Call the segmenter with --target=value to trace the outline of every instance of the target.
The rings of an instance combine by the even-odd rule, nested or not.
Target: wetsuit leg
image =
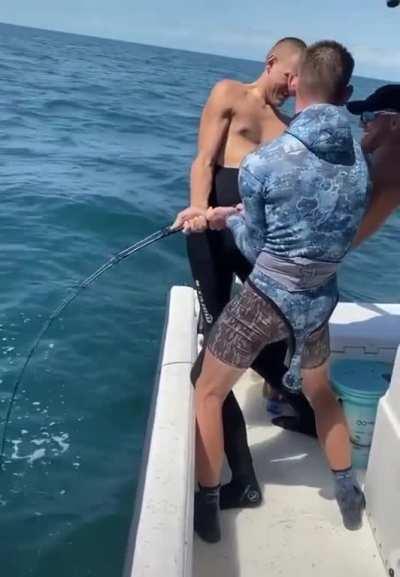
[[[301,433],[313,437],[317,437],[315,418],[314,412],[303,393],[295,394],[289,392],[282,388],[280,392],[282,392],[285,401],[293,408],[296,413],[295,416],[280,415],[272,419],[273,424],[286,430]]]
[[[204,338],[206,343],[213,324],[229,301],[233,278],[233,263],[224,252],[224,245],[221,238],[221,234],[208,231],[207,233],[189,236],[187,240],[187,248],[190,265],[202,312],[203,318]],[[225,454],[232,473],[232,482],[221,489],[221,508],[225,509],[237,506],[257,506],[261,501],[261,495],[256,479],[250,450],[248,445],[246,425],[240,406],[232,390],[225,400],[222,410]],[[194,386],[200,374],[205,350],[203,349],[194,363],[191,374],[191,379]]]
[[[202,314],[204,335],[206,339],[215,321],[221,313],[224,307],[229,301],[233,275],[232,271],[221,263],[220,252],[218,249],[218,232],[207,231],[205,233],[195,234],[187,236],[187,252],[195,287],[198,297]]]

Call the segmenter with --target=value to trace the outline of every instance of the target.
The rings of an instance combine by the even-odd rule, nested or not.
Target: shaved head
[[[297,77],[299,65],[303,58],[306,48],[306,44],[300,39],[292,37],[285,37],[276,42],[267,55],[265,66],[264,79],[264,87],[267,99],[270,105],[280,107],[289,96],[294,96],[295,90],[295,80]]]
[[[276,42],[272,48],[271,48],[266,57],[267,61],[272,57],[274,57],[280,60],[290,57],[294,54],[302,55],[305,51],[307,47],[304,41],[298,38],[294,37],[285,37]]]

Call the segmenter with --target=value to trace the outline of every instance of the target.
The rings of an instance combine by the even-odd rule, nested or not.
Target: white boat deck
[[[206,544],[193,537],[193,514],[195,433],[193,407],[193,388],[190,381],[190,371],[197,352],[197,304],[194,291],[187,287],[173,287],[171,294],[158,376],[148,426],[141,477],[126,555],[124,577],[383,577],[387,575],[400,577],[400,521],[398,516],[400,467],[398,458],[400,442],[400,305],[340,303],[331,320],[331,342],[334,358],[382,360],[393,364],[398,349],[389,392],[380,401],[367,478],[367,502],[371,527],[366,518],[362,530],[354,532],[345,531],[333,494],[331,475],[316,441],[305,436],[284,431],[269,424],[259,377],[249,371],[234,389],[245,414],[251,448],[259,481],[264,491],[265,503],[258,509],[223,512],[223,541],[215,545]]]
[[[385,571],[366,518],[361,531],[351,532],[343,528],[340,514],[333,496],[333,488],[330,473],[317,442],[303,435],[285,431],[268,424],[268,415],[265,410],[266,402],[262,394],[262,384],[256,374],[249,371],[235,387],[235,393],[244,411],[251,448],[259,481],[263,489],[265,500],[262,507],[255,509],[228,511],[222,513],[223,538],[221,543],[214,545],[205,544],[196,536],[194,542],[193,577],[309,577],[314,575],[320,577],[384,577]]]

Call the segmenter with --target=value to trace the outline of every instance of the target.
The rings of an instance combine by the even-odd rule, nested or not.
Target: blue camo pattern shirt
[[[343,108],[327,104],[317,104],[308,107],[296,116],[284,133],[270,144],[263,145],[243,159],[239,173],[239,188],[244,210],[243,214],[229,217],[227,223],[233,234],[238,248],[254,265],[261,250],[289,261],[297,257],[339,264],[350,247],[368,204],[368,168],[359,144],[353,139],[349,122]],[[329,319],[338,300],[336,275],[319,287],[307,290],[291,291],[256,266],[249,278],[258,290],[277,305],[293,330],[291,365],[285,379],[286,386],[295,392],[301,387],[300,368],[305,339]]]

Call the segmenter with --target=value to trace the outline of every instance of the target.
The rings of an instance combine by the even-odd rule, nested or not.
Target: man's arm
[[[361,225],[353,242],[353,246],[355,247],[362,243],[367,238],[375,233],[400,204],[400,189],[385,190],[383,191],[374,189],[370,205],[362,221]]]
[[[224,80],[215,85],[203,110],[200,123],[198,141],[198,151],[191,168],[190,207],[178,214],[174,225],[178,226],[186,220],[199,215],[208,208],[208,200],[211,193],[214,169],[221,149],[225,141],[233,113],[232,100],[232,94],[233,82],[228,80]]]
[[[367,238],[373,234],[383,225],[386,220],[400,205],[400,168],[398,167],[399,159],[396,153],[393,155],[385,155],[385,160],[376,164],[373,169],[373,188],[371,201],[355,238],[352,246],[356,247]]]

